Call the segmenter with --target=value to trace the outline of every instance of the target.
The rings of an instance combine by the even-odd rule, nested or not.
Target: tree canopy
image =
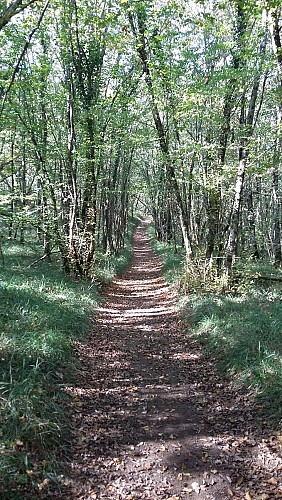
[[[123,246],[129,216],[138,209],[152,215],[157,238],[169,242],[181,241],[188,266],[194,259],[229,275],[236,257],[269,258],[281,265],[281,188],[280,184],[282,99],[281,9],[279,1],[231,0],[168,0],[94,0],[51,0],[44,3],[40,1],[22,1],[2,2],[0,19],[1,41],[0,95],[2,100],[0,119],[1,230],[4,238],[18,238],[24,243],[27,231],[32,231],[42,244],[44,256],[49,257],[53,248],[59,248],[65,271],[84,278],[95,273],[95,256],[98,248],[106,252],[118,252]]]

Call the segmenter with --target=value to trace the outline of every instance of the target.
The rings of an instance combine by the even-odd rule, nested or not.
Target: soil
[[[250,394],[245,390],[237,388],[217,371],[215,360],[206,357],[201,347],[189,334],[189,328],[181,319],[177,293],[163,278],[160,260],[152,251],[146,232],[148,221],[144,221],[135,231],[132,266],[104,290],[102,304],[97,313],[87,339],[75,345],[80,362],[80,369],[75,386],[66,388],[71,400],[71,414],[73,433],[73,445],[68,459],[66,475],[62,476],[59,490],[52,494],[52,498],[72,499],[145,500],[181,500],[188,499],[225,500],[230,498],[252,500],[282,499],[281,477],[282,473],[281,449],[282,437],[270,430],[267,421],[257,421],[257,408]]]

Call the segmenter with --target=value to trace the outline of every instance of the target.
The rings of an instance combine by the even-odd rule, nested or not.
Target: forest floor
[[[189,335],[188,327],[181,320],[177,295],[172,287],[167,284],[162,276],[161,262],[152,252],[146,231],[147,223],[143,222],[135,232],[132,264],[128,270],[104,290],[103,301],[87,338],[75,344],[80,366],[75,386],[68,387],[73,435],[73,443],[59,491],[51,493],[52,498],[72,499],[153,500],[212,499],[219,500],[234,499],[257,500],[282,499],[282,467],[281,452],[282,438],[270,428],[267,421],[257,420],[257,409],[251,395],[245,390],[237,388],[217,371],[215,361],[206,357],[201,348]]]

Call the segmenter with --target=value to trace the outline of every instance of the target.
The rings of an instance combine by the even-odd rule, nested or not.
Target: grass
[[[200,340],[211,355],[217,357],[220,369],[225,372],[237,383],[245,385],[253,391],[260,402],[262,412],[271,419],[278,421],[282,419],[282,304],[279,298],[273,298],[273,293],[254,290],[242,295],[226,296],[214,294],[206,296],[199,294],[192,294],[185,302],[185,307],[188,311],[193,335]]]
[[[96,255],[95,271],[94,276],[94,282],[98,288],[109,283],[113,280],[115,276],[120,274],[130,265],[132,258],[132,250],[131,243],[134,230],[137,225],[141,220],[141,217],[136,216],[130,220],[128,226],[128,232],[126,236],[124,246],[118,254],[112,253],[113,254],[108,253],[104,254],[104,253],[98,251]]]
[[[21,485],[33,486],[40,483],[44,476],[54,474],[54,468],[48,458],[54,447],[67,434],[67,427],[62,405],[64,394],[62,387],[65,378],[70,376],[72,357],[72,340],[83,333],[88,327],[90,318],[97,303],[98,295],[94,286],[90,283],[75,282],[62,274],[59,264],[43,261],[35,267],[27,267],[34,259],[34,248],[11,243],[4,250],[5,256],[5,267],[1,266],[0,291],[0,389],[1,393],[0,406],[1,433],[0,438],[0,464],[2,479],[1,494],[10,491],[8,498],[17,498],[15,493]]]
[[[281,422],[282,418],[282,283],[263,279],[263,277],[282,277],[282,272],[278,270],[269,262],[256,262],[245,261],[238,264],[234,272],[234,280],[228,293],[220,293],[220,287],[216,291],[215,283],[210,284],[198,281],[198,286],[195,286],[196,280],[193,276],[193,286],[189,287],[190,293],[182,298],[183,313],[192,337],[198,338],[207,352],[218,360],[219,369],[228,374],[235,384],[241,384],[249,388],[257,399],[262,415],[275,422]],[[179,284],[183,281],[183,263],[174,257],[173,250],[169,245],[154,242],[154,248],[163,260],[165,274]]]
[[[178,244],[175,251],[174,243],[166,243],[155,240],[155,234],[153,226],[149,226],[148,230],[148,234],[153,248],[155,252],[159,255],[162,261],[163,265],[163,271],[165,275],[166,279],[169,283],[178,282],[183,273],[184,257],[184,252],[183,248]]]
[[[101,252],[97,252],[96,259],[96,263],[95,276],[94,281],[98,287],[105,285],[111,282],[117,274],[121,274],[130,264],[132,256],[130,240],[128,239],[125,244],[124,248],[117,255],[113,253],[104,254]]]
[[[100,255],[96,267],[97,273],[96,282],[79,282],[63,275],[59,262],[40,261],[36,266],[29,267],[40,251],[35,245],[11,243],[4,247],[5,267],[0,263],[0,435],[0,472],[1,476],[0,495],[3,499],[30,498],[26,496],[32,491],[38,492],[45,481],[56,481],[59,464],[54,463],[54,450],[59,446],[64,449],[69,430],[64,408],[64,401],[67,397],[63,389],[65,383],[70,383],[75,365],[75,359],[72,347],[72,341],[77,338],[81,338],[88,328],[99,299],[98,286],[111,280],[115,274],[127,267],[131,259],[130,239],[132,234],[134,223],[132,223],[125,247],[119,255],[105,256]]]

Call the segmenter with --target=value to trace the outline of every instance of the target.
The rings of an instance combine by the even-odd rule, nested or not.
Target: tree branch
[[[2,103],[0,110],[0,116],[1,116],[5,105],[7,100],[8,95],[12,87],[15,80],[17,74],[19,70],[23,59],[28,49],[33,36],[39,28],[43,19],[45,13],[49,4],[49,0],[47,0],[44,6],[37,23],[35,27],[33,29],[28,36],[18,60],[13,72],[9,85],[7,89],[3,98]],[[35,1],[37,0],[32,0]]]
[[[6,9],[1,12],[0,13],[0,30],[8,24],[12,17],[21,12],[26,8],[37,1],[39,0],[30,0],[27,2],[23,2],[23,0],[14,0],[14,1],[10,3]]]

